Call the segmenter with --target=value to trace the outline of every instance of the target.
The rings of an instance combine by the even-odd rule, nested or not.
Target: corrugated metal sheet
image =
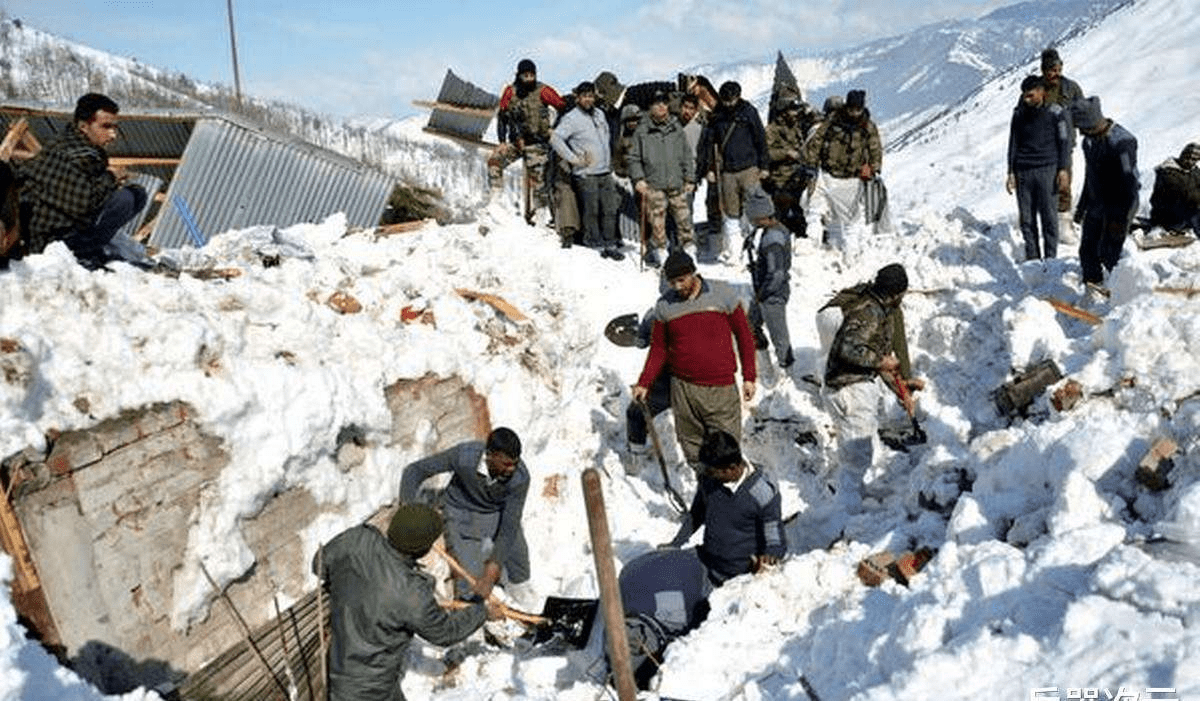
[[[167,197],[149,241],[155,246],[170,247],[196,244],[190,221],[203,241],[226,230],[261,224],[287,225],[320,220],[338,211],[345,212],[350,226],[369,227],[377,225],[393,186],[391,176],[328,150],[259,128],[232,115],[168,112],[120,113],[120,137],[108,151],[111,157],[180,158],[180,165],[138,165],[135,170],[153,180],[168,182]],[[72,113],[35,104],[10,103],[0,106],[0,127],[5,133],[18,118],[26,118],[35,137],[45,145],[69,126]]]
[[[451,70],[447,71],[437,98],[437,102],[470,108],[493,110],[498,106],[499,97],[457,77]],[[435,109],[431,113],[427,128],[473,140],[480,140],[491,121],[491,116],[474,115]]]
[[[118,230],[117,235],[133,236],[144,222],[149,212],[153,207],[153,195],[160,190],[163,184],[163,179],[145,173],[140,173],[130,179],[130,183],[142,186],[149,195],[145,207],[139,212],[124,226]]]
[[[197,122],[167,193],[167,199],[149,243],[161,247],[178,247],[195,243],[188,221],[189,212],[203,242],[226,230],[265,224],[285,226],[297,223],[318,221],[333,213],[345,211],[350,226],[371,227],[377,224],[394,184],[388,175],[336,154],[298,141],[292,141],[224,119],[206,118]]]

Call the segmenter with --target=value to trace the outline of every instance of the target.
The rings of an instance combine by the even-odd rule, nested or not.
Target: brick
[[[58,476],[66,474],[99,461],[103,456],[100,445],[90,433],[73,431],[62,434],[55,442],[46,463],[52,474]]]

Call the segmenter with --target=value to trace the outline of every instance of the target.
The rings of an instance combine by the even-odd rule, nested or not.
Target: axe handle
[[[521,622],[536,625],[544,625],[550,622],[547,618],[513,609],[496,598],[494,594],[490,594],[488,598],[490,602],[497,604],[505,617]],[[475,577],[452,556],[444,548],[440,543],[435,543],[431,548],[445,560],[453,572],[464,579],[473,587],[476,582]]]
[[[909,390],[904,379],[898,370],[892,370],[887,373],[896,389],[897,394],[909,417],[915,419],[914,414],[909,401]]]

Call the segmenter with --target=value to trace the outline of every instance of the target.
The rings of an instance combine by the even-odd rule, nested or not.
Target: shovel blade
[[[533,645],[541,645],[556,639],[576,649],[582,649],[587,643],[599,604],[598,599],[585,599],[549,596],[545,601],[541,616],[549,621],[547,624],[539,626],[532,630],[530,640]]]

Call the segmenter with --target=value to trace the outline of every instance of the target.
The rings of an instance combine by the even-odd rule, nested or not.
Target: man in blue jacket
[[[530,481],[529,471],[521,459],[521,441],[511,429],[500,427],[491,432],[486,442],[470,441],[410,464],[403,471],[399,497],[402,504],[415,503],[421,483],[435,474],[450,472],[452,476],[440,499],[447,526],[446,537],[449,550],[477,580],[473,588],[461,579],[456,584],[458,595],[463,598],[475,596],[486,599],[504,574],[511,594],[521,599],[525,593],[522,586],[530,579],[529,553],[521,521]]]
[[[1082,224],[1080,255],[1083,283],[1103,292],[1104,270],[1111,272],[1119,260],[1128,231],[1139,205],[1139,184],[1137,166],[1137,140],[1131,133],[1102,114],[1099,97],[1093,96],[1073,103],[1071,110],[1072,120],[1084,137],[1082,146],[1086,162],[1084,185],[1075,212],[1074,221]]]
[[[725,431],[715,430],[706,435],[700,450],[700,462],[704,467],[690,511],[669,546],[681,548],[701,525],[706,531],[697,552],[714,586],[720,586],[727,580],[742,574],[756,572],[776,564],[785,555],[787,546],[781,516],[781,498],[778,488],[763,471],[744,460],[736,439]]]
[[[333,701],[404,701],[401,685],[409,645],[414,634],[436,645],[451,645],[464,639],[481,626],[486,618],[498,619],[502,613],[497,605],[480,603],[451,613],[441,607],[434,598],[434,578],[421,570],[417,560],[426,554],[443,530],[442,517],[427,505],[401,505],[392,517],[386,537],[370,525],[359,525],[344,531],[322,547],[314,558],[312,570],[328,587],[331,613],[331,643],[328,654],[328,700]]]
[[[1021,82],[1022,98],[1012,115],[1008,147],[1008,172],[1006,188],[1010,195],[1016,191],[1020,227],[1025,243],[1025,260],[1056,257],[1058,238],[1058,204],[1056,192],[1068,187],[1072,140],[1068,113],[1061,106],[1046,102],[1046,86],[1043,77],[1030,75]],[[1041,246],[1039,246],[1039,218],[1041,226]]]

